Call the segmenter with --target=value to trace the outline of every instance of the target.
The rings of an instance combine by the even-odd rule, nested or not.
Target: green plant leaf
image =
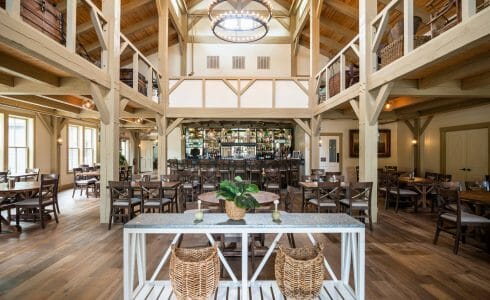
[[[245,192],[250,193],[257,193],[259,190],[258,186],[255,184],[250,184],[245,187]]]
[[[241,177],[239,176],[237,176],[233,179],[238,182],[242,182],[243,181]]]

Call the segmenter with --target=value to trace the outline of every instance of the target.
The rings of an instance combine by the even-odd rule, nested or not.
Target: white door
[[[141,164],[140,168],[140,172],[152,172],[153,170],[153,141],[141,141],[140,144],[141,146],[140,151],[141,155],[140,160]]]
[[[341,172],[340,167],[340,136],[320,136],[321,141],[321,145],[319,153],[320,155],[320,168],[325,170],[327,172]]]
[[[452,175],[453,181],[481,181],[488,172],[488,129],[484,128],[480,129],[446,132],[446,173]]]

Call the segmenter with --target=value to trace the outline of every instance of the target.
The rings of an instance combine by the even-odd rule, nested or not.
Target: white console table
[[[312,243],[316,243],[313,233],[337,233],[341,235],[341,271],[339,277],[333,271],[326,256],[324,263],[329,279],[325,281],[319,299],[358,299],[363,300],[365,296],[365,228],[363,224],[345,214],[331,214],[303,213],[283,214],[281,224],[273,222],[270,214],[248,213],[243,221],[230,221],[225,214],[208,214],[204,215],[204,221],[195,224],[193,214],[141,214],[124,225],[124,299],[175,299],[169,280],[162,281],[156,279],[162,268],[169,259],[171,252],[171,245],[162,253],[162,257],[151,278],[146,277],[147,260],[146,255],[146,234],[168,234],[175,235],[172,244],[176,243],[182,234],[204,234],[214,244],[212,234],[232,233],[241,235],[241,269],[242,276],[241,281],[237,278],[222,253],[218,252],[221,262],[232,279],[228,281],[220,281],[217,291],[216,299],[249,299],[249,293],[253,299],[284,299],[279,290],[275,281],[260,281],[256,280],[283,234],[289,233],[300,234],[306,234]],[[276,234],[273,242],[251,278],[248,277],[248,235],[257,233]],[[354,287],[349,286],[351,269],[353,273]],[[135,285],[135,275],[137,275],[137,285]],[[332,246],[326,243],[326,247]]]

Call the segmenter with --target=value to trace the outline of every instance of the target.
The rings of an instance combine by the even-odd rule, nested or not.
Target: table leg
[[[356,234],[354,235],[356,235],[358,239],[357,244],[357,249],[356,249],[358,254],[357,265],[357,270],[358,274],[357,278],[358,284],[357,283],[358,290],[356,290],[356,295],[358,300],[364,300],[365,296],[365,232],[363,229],[362,231]]]
[[[248,294],[248,233],[244,232],[242,234],[242,253],[241,257],[242,263],[242,276],[241,295],[241,299],[249,299]]]
[[[123,270],[124,270],[123,274],[124,280],[123,278],[124,300],[130,300],[132,297],[132,287],[130,283],[131,282],[130,277],[131,279],[133,275],[130,266],[130,262],[131,254],[130,256],[131,240],[131,234],[127,232],[124,232],[123,237]]]

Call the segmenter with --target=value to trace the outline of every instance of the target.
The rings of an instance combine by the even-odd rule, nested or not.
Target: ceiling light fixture
[[[272,8],[271,3],[267,0],[251,0],[258,9],[253,11],[244,11],[242,5],[240,10],[230,10],[223,12],[222,8],[237,7],[226,0],[213,0],[209,6],[208,11],[208,17],[211,22],[211,28],[215,36],[224,41],[235,43],[248,43],[257,41],[265,37],[269,30],[268,24],[272,17]],[[240,0],[238,4],[241,5]]]

